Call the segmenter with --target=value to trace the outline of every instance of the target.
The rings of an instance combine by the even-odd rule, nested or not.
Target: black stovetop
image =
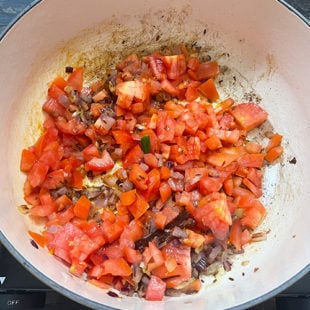
[[[0,243],[0,310],[11,309],[37,309],[78,310],[83,310],[87,308],[74,302],[54,291],[42,283],[28,272],[23,266],[16,261]],[[275,297],[261,304],[250,309],[252,310],[310,310],[310,272],[292,286]],[[0,0],[0,34],[15,17],[18,14],[33,2],[33,0]],[[286,0],[290,9],[296,9],[303,17],[305,21],[309,24],[310,14],[310,0]]]

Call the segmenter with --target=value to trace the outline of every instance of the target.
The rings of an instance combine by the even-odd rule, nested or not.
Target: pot
[[[32,273],[50,287],[76,301],[96,309],[118,308],[123,309],[200,309],[247,308],[268,299],[291,285],[310,270],[309,224],[310,179],[309,150],[310,111],[308,95],[310,66],[308,58],[310,42],[309,27],[277,1],[241,0],[208,0],[154,1],[146,0],[124,1],[81,0],[51,1],[44,0],[36,3],[7,33],[0,43],[0,74],[2,119],[0,134],[1,138],[0,163],[1,204],[0,233],[1,241],[16,258]],[[246,100],[258,101],[269,113],[269,121],[262,132],[272,128],[284,136],[285,153],[280,161],[265,169],[263,203],[267,206],[268,215],[258,230],[269,231],[266,241],[247,246],[244,254],[235,256],[232,271],[218,276],[216,283],[206,283],[198,294],[178,297],[167,297],[161,302],[149,302],[136,297],[113,298],[99,289],[68,273],[68,268],[58,261],[44,249],[37,249],[31,246],[27,230],[39,230],[40,223],[35,223],[18,212],[17,206],[23,204],[22,188],[25,177],[19,170],[20,153],[23,148],[32,144],[38,136],[42,117],[41,107],[45,97],[48,84],[55,75],[63,73],[65,66],[85,65],[86,79],[89,83],[99,71],[134,51],[155,50],[159,47],[184,42],[199,46],[227,68],[220,91],[222,96],[231,96],[239,102]],[[263,139],[259,131],[254,138]]]

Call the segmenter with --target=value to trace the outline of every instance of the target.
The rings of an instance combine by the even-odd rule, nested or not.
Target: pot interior
[[[310,109],[307,103],[309,64],[307,52],[309,44],[309,28],[278,3],[270,2],[234,0],[229,9],[225,0],[193,1],[157,1],[141,0],[126,2],[117,0],[112,2],[98,1],[55,0],[51,1],[41,1],[16,24],[2,41],[0,47],[1,70],[0,83],[4,86],[1,92],[1,107],[5,116],[1,124],[1,168],[3,172],[0,178],[2,192],[0,228],[3,242],[31,272],[55,289],[78,301],[97,308],[103,305],[125,309],[169,309],[173,307],[204,309],[226,308],[264,300],[285,287],[287,281],[300,272],[309,269],[310,249],[305,239],[310,233],[307,204],[310,199],[310,170],[308,161],[309,147]],[[150,303],[136,297],[112,298],[100,290],[69,274],[66,267],[42,249],[37,250],[31,246],[27,230],[39,230],[40,224],[19,214],[17,206],[23,204],[22,188],[25,177],[19,170],[20,151],[34,142],[40,134],[42,117],[41,109],[49,83],[55,75],[63,74],[66,66],[85,66],[87,82],[92,82],[104,74],[104,69],[113,65],[121,58],[133,52],[144,53],[180,44],[185,43],[218,60],[221,66],[226,68],[219,91],[222,98],[231,96],[238,102],[254,101],[259,103],[269,112],[269,121],[259,130],[252,134],[254,141],[264,141],[264,132],[272,129],[284,136],[285,153],[281,160],[265,168],[263,201],[269,213],[258,231],[269,231],[267,241],[246,246],[245,253],[235,258],[232,271],[218,276],[216,283],[211,283],[213,279],[206,279],[204,287],[197,295],[165,298],[164,302]],[[293,52],[292,46],[299,46]],[[289,163],[295,158],[296,164]]]

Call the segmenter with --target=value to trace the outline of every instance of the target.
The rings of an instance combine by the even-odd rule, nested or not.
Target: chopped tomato
[[[189,74],[196,80],[206,80],[211,78],[215,78],[220,72],[218,63],[215,61],[209,61],[207,62],[206,62],[199,64],[195,70],[189,70]]]
[[[91,170],[95,172],[102,172],[107,171],[113,168],[115,163],[114,162],[109,153],[105,150],[104,150],[100,158],[96,157],[94,157],[88,161],[86,162],[85,167],[87,170]]]
[[[248,131],[260,125],[267,119],[268,115],[268,113],[260,107],[260,106],[250,102],[251,103],[244,103],[240,104],[233,108],[231,113],[242,128]]]
[[[84,68],[82,67],[77,67],[69,76],[67,82],[68,86],[72,87],[73,89],[78,91],[81,92],[83,85],[83,78]]]
[[[163,299],[166,287],[166,283],[164,281],[157,277],[153,275],[152,275],[149,282],[147,286],[145,298],[148,300],[153,301],[160,301]]]
[[[20,170],[24,172],[26,172],[30,171],[34,164],[36,160],[36,158],[35,154],[31,151],[27,149],[23,149],[21,157],[20,166]]]
[[[82,219],[86,220],[89,214],[89,213],[91,206],[91,202],[87,197],[83,196],[82,195],[76,203],[73,210],[75,215],[79,218]]]
[[[167,75],[169,79],[174,80],[178,79],[181,75],[185,73],[187,68],[186,63],[186,61],[184,55],[180,54],[181,55],[163,56],[162,59],[164,64],[166,68]]]
[[[200,290],[201,282],[196,273],[214,261],[220,262],[225,249],[239,253],[244,245],[252,241],[253,232],[265,217],[266,209],[258,198],[262,196],[263,167],[277,159],[283,151],[281,134],[267,134],[270,140],[264,147],[257,141],[252,141],[248,132],[262,124],[269,114],[261,107],[251,102],[238,104],[231,98],[221,99],[216,77],[221,73],[216,59],[200,63],[196,50],[191,51],[181,44],[168,55],[156,52],[143,56],[133,53],[116,64],[115,68],[107,68],[108,76],[88,86],[84,85],[84,69],[80,67],[67,70],[68,78],[55,77],[47,91],[47,98],[42,107],[45,114],[41,135],[33,145],[22,150],[19,169],[26,174],[23,190],[30,216],[44,224],[41,235],[30,230],[29,236],[41,246],[46,246],[49,252],[68,264],[70,273],[78,277],[86,277],[90,283],[102,288],[111,288],[126,292],[141,290],[147,300],[162,300],[170,288],[191,294]]]
[[[201,84],[198,88],[199,91],[206,97],[211,101],[216,101],[219,99],[219,95],[214,82],[213,79],[208,79],[207,81]]]

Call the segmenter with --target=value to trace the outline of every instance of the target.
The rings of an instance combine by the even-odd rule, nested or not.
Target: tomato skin
[[[202,81],[200,80],[205,80],[216,77],[220,72],[218,63],[215,61],[209,61],[207,62],[206,62],[199,64],[195,70],[190,70],[188,71],[191,76],[192,77],[196,80]]]
[[[26,172],[30,171],[34,164],[36,160],[36,158],[35,154],[31,151],[27,149],[23,149],[22,151],[20,163],[20,170],[24,172]]]
[[[42,184],[44,181],[49,169],[49,167],[47,164],[39,162],[35,162],[28,174],[27,177],[28,181],[29,179],[30,184],[33,188],[38,186]]]
[[[163,63],[163,61],[160,55],[154,53],[148,57],[148,63],[151,70],[156,79],[160,81],[166,79],[167,75],[166,73],[166,69]]]
[[[94,157],[88,161],[86,162],[85,167],[87,170],[91,170],[95,172],[104,172],[109,170],[113,168],[115,163],[114,162],[109,153],[105,150],[104,150],[100,158]]]
[[[229,230],[229,226],[232,224],[232,220],[230,212],[226,200],[226,196],[222,194],[220,198],[201,205],[195,210],[194,216],[196,220],[202,227],[206,228],[210,228],[215,237],[220,240],[224,240],[227,235]]]
[[[219,95],[214,82],[213,79],[208,79],[208,80],[199,86],[198,89],[204,95],[211,101],[213,102],[218,100],[219,99]]]
[[[178,79],[181,75],[185,73],[187,68],[186,63],[186,61],[184,55],[180,54],[181,55],[163,56],[162,59],[164,64],[167,70],[167,75],[169,79],[174,80]]]
[[[73,209],[75,215],[79,218],[85,220],[87,219],[91,206],[92,205],[90,200],[88,200],[88,198],[84,196],[81,196],[76,203]]]
[[[166,287],[166,283],[164,281],[157,277],[153,275],[152,275],[149,282],[146,290],[146,294],[145,296],[146,300],[155,301],[160,301],[163,299]]]
[[[136,187],[137,188],[141,190],[145,190],[147,189],[148,185],[147,186],[148,177],[147,173],[137,164],[133,164],[131,169],[129,173],[129,179]]]
[[[70,75],[68,78],[67,83],[69,87],[70,85],[73,89],[79,91],[77,92],[81,92],[83,85],[83,78],[84,68],[82,67],[77,67]]]
[[[175,132],[176,122],[173,118],[170,117],[167,113],[163,111],[159,111],[158,115],[157,124],[157,128],[156,130],[157,136],[160,142],[169,142],[173,141]]]
[[[137,143],[127,131],[123,130],[113,130],[112,133],[117,144],[119,144],[124,154],[130,149],[136,145]]]
[[[49,98],[43,105],[43,111],[54,117],[63,116],[64,116],[66,109],[66,108],[57,101],[58,97],[56,99],[52,97],[53,98]]]
[[[86,125],[85,124],[74,119],[68,120],[70,121],[64,120],[66,119],[62,117],[58,117],[55,123],[58,129],[62,132],[66,134],[75,135],[79,135],[84,133],[86,129]]]
[[[268,113],[259,106],[251,102],[249,103],[243,103],[238,105],[234,108],[233,108],[231,113],[242,128],[248,131],[252,130],[253,128],[257,127],[263,123],[267,118],[268,117]]]
[[[123,163],[123,167],[126,168],[127,168],[133,165],[134,164],[139,164],[142,160],[144,156],[144,153],[141,148],[139,144],[136,145],[126,153]]]

